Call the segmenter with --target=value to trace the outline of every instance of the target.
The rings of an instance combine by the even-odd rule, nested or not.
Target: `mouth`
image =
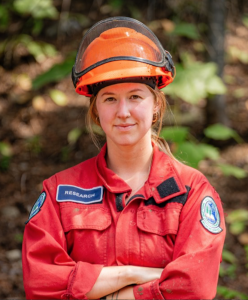
[[[136,125],[134,124],[117,124],[119,125],[114,125],[114,127],[120,130],[125,131],[126,131],[134,127]]]

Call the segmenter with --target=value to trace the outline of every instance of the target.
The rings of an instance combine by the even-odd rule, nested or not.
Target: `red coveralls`
[[[170,158],[154,146],[153,162],[148,180],[142,188],[125,205],[125,199],[131,192],[129,186],[105,165],[106,144],[99,155],[67,170],[61,172],[44,181],[43,198],[44,202],[30,217],[25,229],[23,247],[23,263],[24,285],[27,298],[38,299],[87,299],[86,295],[92,288],[103,266],[130,265],[164,268],[161,278],[144,284],[135,286],[134,293],[136,299],[211,299],[215,296],[222,250],[225,236],[225,225],[220,198],[204,176],[198,171]],[[204,204],[209,199],[212,208],[209,220],[206,216],[208,212]],[[214,221],[211,226],[211,215]]]

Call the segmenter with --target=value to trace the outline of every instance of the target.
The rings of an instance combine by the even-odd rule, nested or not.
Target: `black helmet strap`
[[[153,89],[155,89],[156,83],[156,78],[154,77],[145,77],[141,76],[143,77],[133,77],[123,78],[105,81],[96,83],[90,86],[89,85],[89,89],[93,94],[95,97],[99,91],[103,88],[108,86],[117,84],[122,83],[140,83],[145,84],[149,86]]]

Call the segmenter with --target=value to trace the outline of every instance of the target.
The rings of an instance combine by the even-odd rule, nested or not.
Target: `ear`
[[[161,101],[157,100],[156,102],[155,100],[153,112],[156,113],[160,111],[161,107]]]

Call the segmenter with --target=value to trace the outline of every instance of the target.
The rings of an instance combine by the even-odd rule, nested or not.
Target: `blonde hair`
[[[155,90],[148,86],[148,88],[154,96],[155,103],[159,105],[160,109],[157,113],[153,115],[152,130],[151,138],[155,145],[157,145],[159,149],[174,159],[174,157],[167,142],[163,138],[159,137],[162,127],[163,123],[163,119],[166,108],[166,98],[163,92],[156,87]],[[100,148],[100,144],[99,139],[95,133],[92,126],[92,122],[98,126],[101,127],[99,118],[97,114],[96,103],[97,95],[95,96],[93,95],[90,99],[90,105],[87,113],[86,120],[86,124],[89,132],[91,136],[93,142],[99,150]]]

